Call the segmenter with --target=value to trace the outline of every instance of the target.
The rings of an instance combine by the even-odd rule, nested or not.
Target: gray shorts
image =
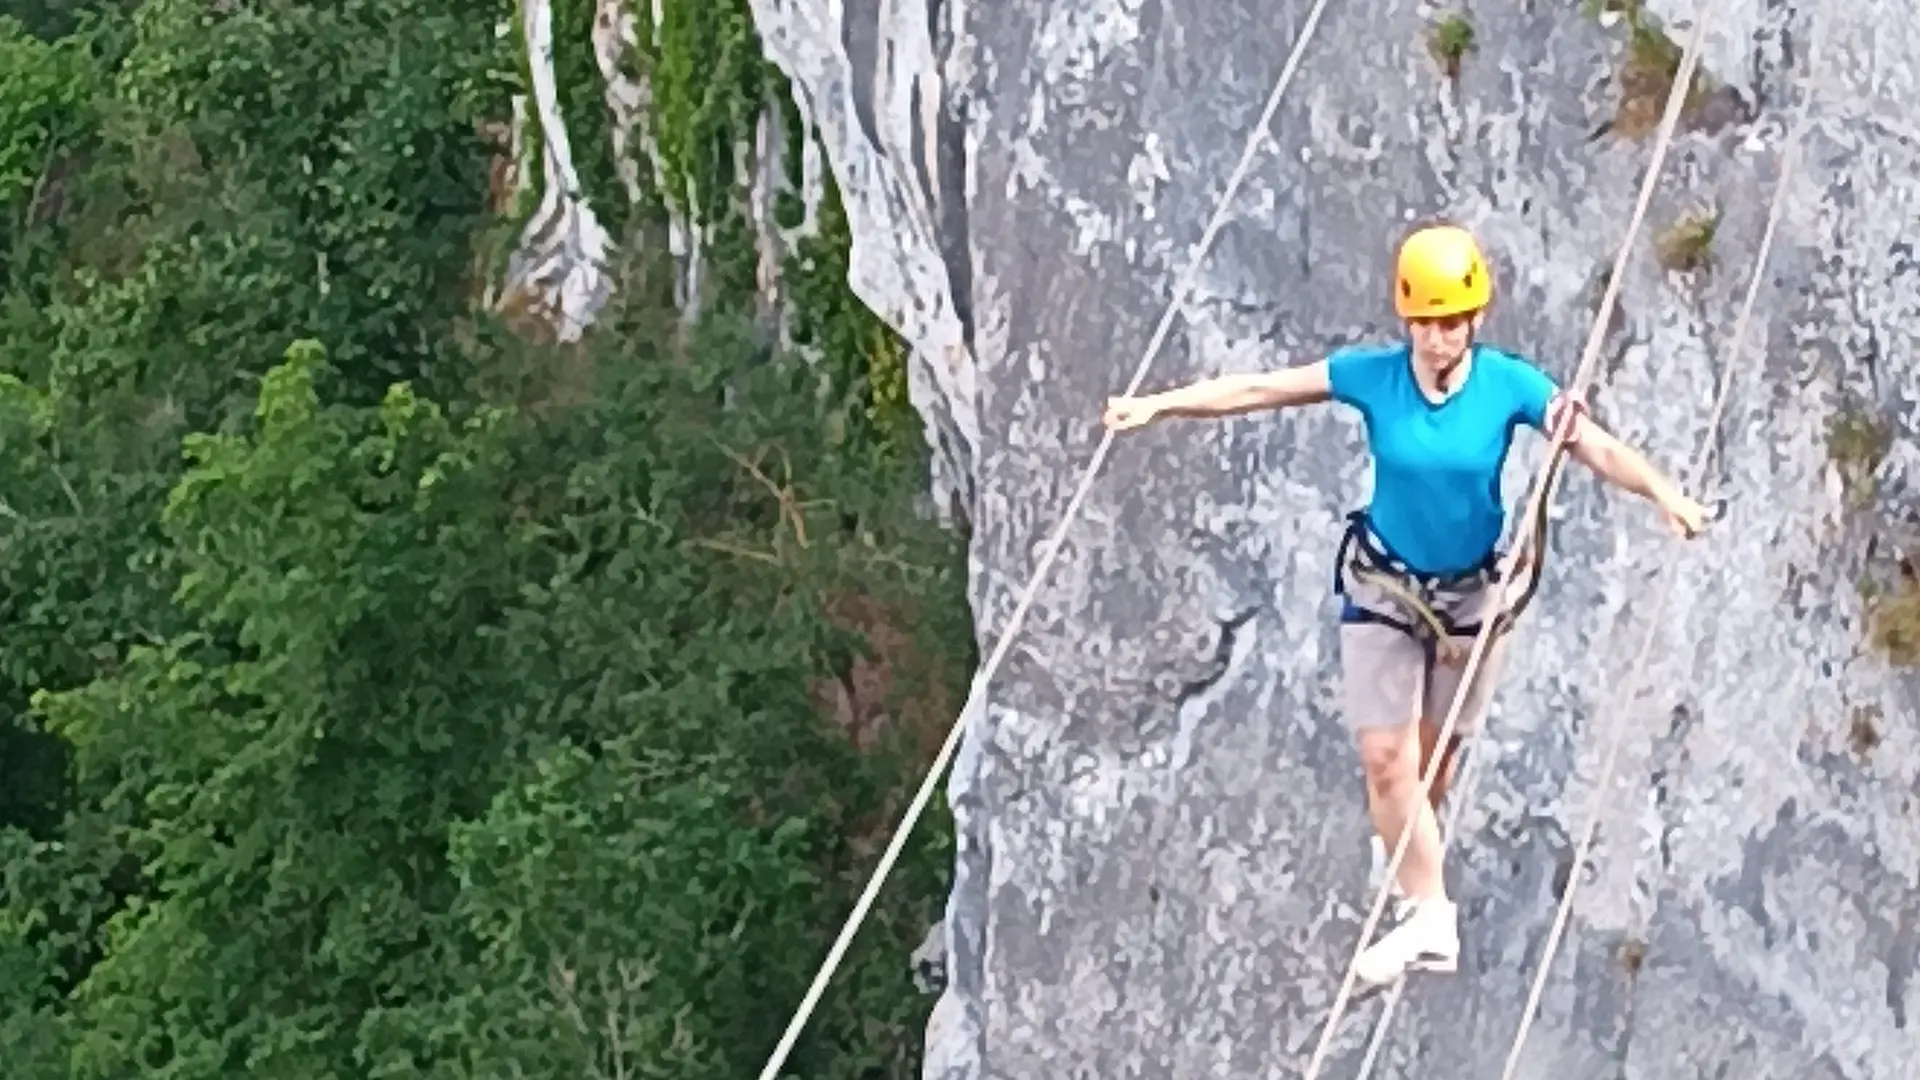
[[[1461,683],[1466,655],[1474,640],[1472,633],[1453,636],[1461,659],[1455,666],[1435,660],[1431,665],[1420,641],[1391,626],[1376,623],[1343,621],[1339,628],[1342,712],[1353,730],[1395,727],[1423,717],[1436,730],[1445,722]],[[1505,634],[1490,643],[1451,734],[1459,737],[1479,730],[1490,701],[1494,681],[1486,676],[1496,670],[1506,647]],[[1487,593],[1497,586],[1490,582],[1457,591],[1443,590],[1429,598],[1434,610],[1456,624],[1476,629]],[[1401,622],[1415,622],[1391,592],[1371,582],[1357,579],[1344,564],[1339,571],[1348,598],[1356,607],[1380,613]]]

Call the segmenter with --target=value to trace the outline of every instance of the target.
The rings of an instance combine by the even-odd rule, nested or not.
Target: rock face
[[[532,102],[516,102],[513,159],[517,186],[529,183],[537,159],[539,201],[523,229],[521,241],[512,254],[497,305],[523,307],[539,316],[562,343],[578,340],[606,300],[612,286],[607,268],[613,241],[593,209],[582,196],[564,115],[561,111],[552,62],[553,17],[550,0],[527,0],[519,9],[518,27],[500,27],[500,33],[520,33],[525,44],[532,87]],[[528,145],[525,120],[530,115],[539,121],[538,145]]]
[[[1920,87],[1920,26],[1905,1],[1722,0],[1702,67],[1713,76],[1671,152],[1601,358],[1595,413],[1691,488],[1728,501],[1729,515],[1708,542],[1670,541],[1649,509],[1571,466],[1558,497],[1550,573],[1516,640],[1476,762],[1483,775],[1453,842],[1449,883],[1464,912],[1462,972],[1411,982],[1373,1076],[1499,1077],[1587,813],[1604,738],[1624,729],[1626,745],[1518,1076],[1532,1078],[1902,1080],[1920,1059],[1920,1007],[1910,990],[1920,939],[1920,760],[1913,679],[1870,644],[1862,581],[1898,554],[1913,515],[1912,436],[1920,387],[1920,140],[1906,114]],[[947,988],[930,1035],[928,1075],[945,1080],[1298,1076],[1349,961],[1366,904],[1366,830],[1357,764],[1336,707],[1331,557],[1344,511],[1365,499],[1358,419],[1323,407],[1205,424],[1173,422],[1122,438],[1011,656],[976,712],[949,789],[961,837],[947,925]],[[915,393],[974,528],[975,602],[983,648],[995,641],[1099,436],[1100,403],[1126,384],[1304,18],[1307,1],[1188,5],[1139,0],[753,0],[766,47],[803,93],[855,222],[854,289],[918,346]],[[1394,244],[1414,219],[1442,214],[1474,227],[1496,260],[1499,299],[1486,335],[1570,379],[1651,149],[1618,99],[1651,47],[1563,2],[1474,5],[1475,46],[1451,81],[1428,51],[1433,13],[1394,0],[1333,0],[1291,91],[1147,386],[1319,357],[1337,343],[1395,332],[1385,283]],[[1810,91],[1813,121],[1745,350],[1728,350],[1796,102]],[[1656,240],[1700,204],[1722,209],[1704,269],[1665,269]],[[1325,1076],[1352,1076],[1380,1003],[1350,1009]],[[1718,379],[1734,379],[1710,476],[1692,477]],[[1519,498],[1543,450],[1528,437],[1508,481]],[[1620,700],[1649,629],[1658,629],[1639,694]],[[1665,616],[1650,628],[1656,578],[1677,560]],[[1684,21],[1691,5],[1648,0],[1652,15]]]

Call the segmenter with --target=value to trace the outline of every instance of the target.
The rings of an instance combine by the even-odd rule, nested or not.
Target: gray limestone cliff
[[[1678,475],[1698,453],[1718,379],[1733,378],[1713,475],[1681,479],[1730,508],[1711,539],[1687,546],[1665,536],[1650,509],[1571,468],[1557,501],[1550,576],[1519,632],[1477,760],[1484,777],[1454,843],[1450,885],[1464,908],[1462,971],[1411,983],[1376,1077],[1498,1077],[1585,817],[1602,737],[1623,726],[1626,748],[1519,1076],[1544,1080],[1907,1080],[1920,1074],[1920,1004],[1911,987],[1920,937],[1920,759],[1913,676],[1871,638],[1873,604],[1897,613],[1920,476],[1909,471],[1920,386],[1920,123],[1920,23],[1907,0],[1724,0],[1712,18],[1703,89],[1672,149],[1600,362],[1597,415]],[[976,713],[949,788],[960,835],[945,941],[946,990],[929,1031],[929,1077],[963,1080],[1297,1076],[1351,955],[1366,903],[1366,826],[1356,763],[1336,709],[1331,550],[1366,480],[1356,419],[1332,407],[1218,422],[1165,424],[1120,440],[1010,659]],[[973,530],[974,600],[983,647],[994,641],[1099,437],[1098,408],[1131,374],[1306,14],[1306,0],[1196,4],[1129,0],[752,0],[768,53],[797,83],[854,221],[853,288],[916,346],[913,390]],[[1397,0],[1334,0],[1148,386],[1314,358],[1340,342],[1394,332],[1385,284],[1393,245],[1413,218],[1444,214],[1476,228],[1496,259],[1500,292],[1488,335],[1570,378],[1651,148],[1629,123],[1650,43],[1568,1],[1472,4],[1475,46],[1450,80],[1428,47],[1437,12]],[[1797,101],[1810,91],[1814,120],[1745,350],[1727,349]],[[1701,267],[1669,269],[1659,240],[1701,206],[1720,211]],[[1657,574],[1679,562],[1641,694],[1617,700],[1646,633]],[[1351,1076],[1379,1003],[1350,1010],[1326,1077]],[[1518,495],[1541,460],[1531,439],[1509,477]],[[1649,0],[1650,13],[1682,27],[1690,5]],[[1818,18],[1829,22],[1811,73],[1806,48]]]

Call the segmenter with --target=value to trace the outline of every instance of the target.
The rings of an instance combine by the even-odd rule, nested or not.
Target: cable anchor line
[[[1632,247],[1646,215],[1698,64],[1707,26],[1719,0],[1702,0],[1697,7],[1694,25],[1668,97],[1627,230],[1618,248],[1598,312],[1593,320],[1576,374],[1564,393],[1570,401],[1585,401],[1612,312],[1617,305]],[[1412,827],[1401,830],[1327,1018],[1304,1070],[1303,1080],[1316,1080],[1325,1065],[1339,1021],[1352,998],[1359,957],[1370,944],[1412,835]],[[1565,450],[1575,424],[1555,424],[1548,457],[1536,477],[1517,537],[1502,562],[1500,580],[1511,582],[1518,562],[1532,546],[1543,549],[1545,537],[1534,534],[1536,521],[1544,520],[1542,506],[1551,496],[1559,458]],[[1483,616],[1436,744],[1447,746],[1498,627],[1497,610],[1505,588],[1490,590],[1483,602]],[[1421,773],[1421,798],[1427,798],[1443,756],[1435,753]]]
[[[903,850],[908,837],[926,809],[940,777],[949,766],[976,707],[984,714],[986,691],[1006,656],[1063,546],[1067,530],[1074,523],[1116,436],[1109,428],[1104,432],[1000,637],[975,678],[967,700],[826,957],[757,1080],[778,1080],[780,1071]],[[1233,199],[1249,173],[1286,92],[1295,77],[1330,0],[1315,0],[1259,117],[1247,137],[1242,153],[1190,258],[1123,394],[1131,397],[1141,386],[1197,276],[1197,271],[1225,223]]]
[[[1731,339],[1723,354],[1725,372],[1709,414],[1708,424],[1690,471],[1697,488],[1706,484],[1737,361],[1744,350],[1758,291],[1784,212],[1789,186],[1796,172],[1809,120],[1812,100],[1811,75],[1827,28],[1818,16],[1807,53],[1809,85],[1783,143],[1780,174]],[[1577,874],[1564,891],[1549,938],[1502,1074],[1503,1080],[1511,1080],[1544,986],[1545,973],[1555,956],[1577,881]],[[1628,687],[1619,699],[1630,703],[1636,695],[1661,624],[1660,620],[1678,562],[1667,560],[1653,589],[1658,601],[1644,638],[1629,671]],[[1355,1080],[1368,1080],[1404,989],[1404,980],[1391,987]],[[1440,838],[1443,854],[1455,834],[1463,805],[1469,805],[1478,777],[1478,758],[1467,758],[1459,787],[1460,797],[1451,808]],[[1596,792],[1607,790],[1625,728],[1618,725],[1605,753]],[[1595,795],[1595,805],[1572,865],[1584,865],[1598,820],[1601,796]],[[1720,499],[1715,517],[1724,516],[1726,503]]]

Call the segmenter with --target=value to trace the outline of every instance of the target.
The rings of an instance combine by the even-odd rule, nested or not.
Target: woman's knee
[[[1417,745],[1413,723],[1401,727],[1364,729],[1358,735],[1358,753],[1369,787],[1385,795],[1403,787],[1410,787],[1417,779],[1419,758],[1414,749]]]

